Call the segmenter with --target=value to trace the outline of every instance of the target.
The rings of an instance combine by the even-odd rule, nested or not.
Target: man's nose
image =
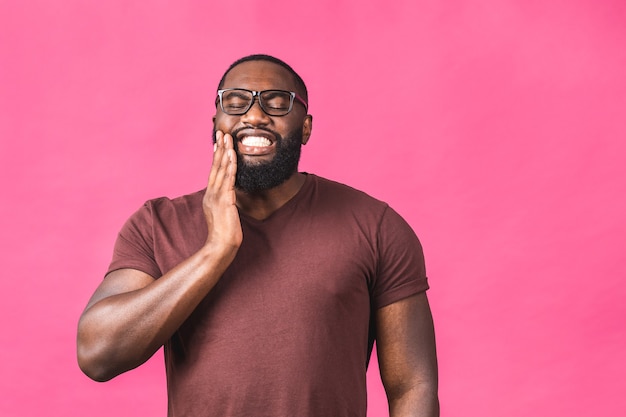
[[[254,97],[252,105],[246,113],[241,116],[243,122],[247,122],[251,124],[265,124],[269,122],[269,117],[261,107],[259,97]]]

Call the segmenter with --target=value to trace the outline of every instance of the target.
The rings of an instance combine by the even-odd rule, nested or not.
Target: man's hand
[[[237,166],[232,135],[217,131],[215,149],[213,156],[213,161],[209,177],[208,184],[203,200],[203,207],[208,229],[207,245],[214,245],[227,251],[231,250],[234,256],[242,241],[243,237],[239,216],[236,204],[235,181]]]

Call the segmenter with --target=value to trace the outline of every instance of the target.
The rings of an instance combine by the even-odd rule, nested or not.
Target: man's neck
[[[295,196],[304,184],[306,176],[300,173],[295,173],[289,179],[282,184],[274,188],[266,190],[250,193],[239,190],[236,190],[236,204],[240,211],[248,216],[258,220],[264,220],[290,200]]]

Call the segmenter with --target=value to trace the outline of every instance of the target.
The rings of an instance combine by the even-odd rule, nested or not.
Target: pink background
[[[299,71],[310,87],[310,111],[314,116],[313,137],[305,149],[301,169],[348,183],[392,204],[412,225],[424,244],[432,289],[429,293],[436,322],[440,365],[442,416],[573,416],[626,415],[625,249],[626,245],[626,12],[624,0],[311,1],[303,5],[293,1],[86,1],[0,1],[0,154],[1,184],[0,225],[2,248],[0,363],[0,416],[158,416],[167,413],[161,353],[143,367],[102,385],[91,381],[80,372],[75,361],[75,332],[78,316],[108,265],[114,239],[124,220],[149,197],[181,195],[202,188],[209,172],[214,91],[219,78],[230,62],[246,54],[264,52],[283,58]],[[386,416],[384,397],[376,372],[370,372],[370,416]]]

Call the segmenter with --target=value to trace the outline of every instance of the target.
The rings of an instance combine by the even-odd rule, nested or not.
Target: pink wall
[[[301,6],[291,1],[180,1],[0,1],[0,133],[2,278],[0,285],[2,328],[0,335],[0,415],[25,417],[165,415],[165,389],[161,354],[143,367],[103,385],[82,376],[75,362],[75,330],[77,318],[108,264],[115,235],[125,218],[147,198],[191,192],[202,187],[209,171],[212,104],[217,80],[230,62],[247,53],[266,52],[280,56],[299,70],[310,87],[314,130],[301,169],[343,181],[389,202],[409,221],[424,242],[432,288],[429,292],[437,325],[443,415],[456,416],[625,415],[626,331],[625,247],[626,179],[626,12],[624,0],[600,0],[312,1]],[[386,416],[383,394],[376,375],[371,373],[370,416]]]

